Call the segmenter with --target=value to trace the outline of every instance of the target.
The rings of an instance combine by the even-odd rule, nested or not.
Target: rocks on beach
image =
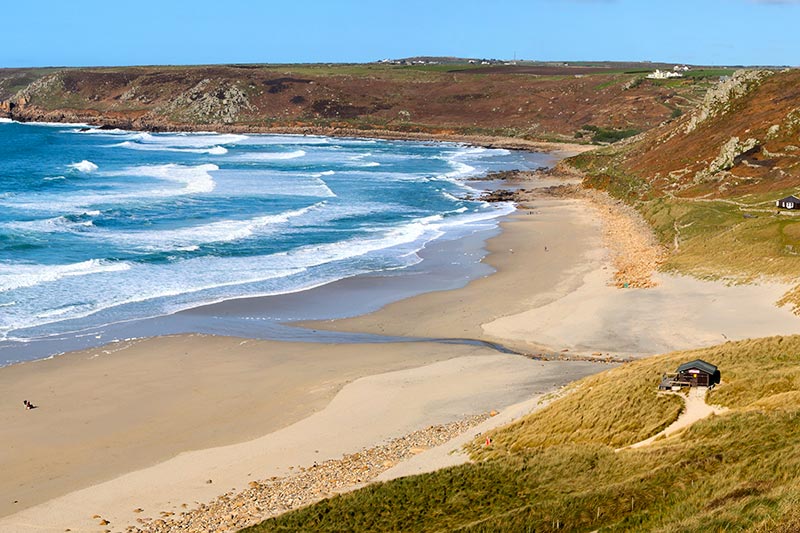
[[[467,417],[452,423],[432,426],[368,449],[307,467],[297,469],[292,475],[249,482],[247,488],[241,491],[229,491],[211,502],[200,504],[197,508],[177,514],[169,511],[161,511],[158,518],[148,517],[136,518],[137,525],[128,526],[126,532],[131,533],[171,533],[228,532],[235,531],[291,510],[311,504],[325,498],[363,485],[398,463],[433,447],[443,444],[489,418],[491,414],[482,414]]]

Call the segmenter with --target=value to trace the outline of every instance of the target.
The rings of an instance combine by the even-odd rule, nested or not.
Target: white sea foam
[[[254,162],[269,161],[274,161],[294,159],[303,157],[308,153],[304,150],[295,150],[291,152],[249,152],[236,155],[233,159],[240,161]]]
[[[0,119],[0,123],[11,123],[16,122],[9,118],[5,118],[3,117],[1,118]]]
[[[81,162],[69,164],[68,167],[76,170],[82,172],[87,173],[95,171],[99,168],[95,163],[87,160],[82,160]]]
[[[44,181],[52,181],[65,180],[66,178],[65,176],[61,175],[58,176],[46,177],[43,178]]]
[[[275,134],[257,134],[249,136],[246,140],[241,141],[240,144],[254,146],[289,145],[327,145],[340,141],[340,139],[334,139],[327,137],[309,135]]]
[[[70,132],[73,133],[86,134],[99,135],[103,135],[116,136],[124,134],[125,135],[130,135],[133,133],[131,131],[114,128],[112,129],[103,129],[96,127],[89,127],[88,129],[86,128],[75,129]]]
[[[178,194],[189,194],[208,193],[213,191],[216,184],[210,172],[220,170],[216,164],[205,164],[194,166],[187,166],[175,164],[166,164],[164,165],[149,165],[132,167],[119,171],[103,173],[107,176],[131,176],[129,175],[148,177],[166,181],[180,183],[186,186],[179,191],[171,190],[152,190],[137,196],[146,196],[150,195],[161,196]]]
[[[85,123],[56,122],[25,122],[24,125],[47,127],[63,128],[66,127],[89,127],[89,125]]]
[[[476,168],[472,166],[456,160],[452,160],[447,163],[455,169],[445,175],[449,178],[458,178],[467,176],[476,172]]]
[[[121,147],[129,149],[145,151],[164,151],[203,154],[220,155],[228,154],[228,150],[224,147],[219,145],[208,148],[183,148],[173,147],[166,145],[159,144],[139,143],[127,140],[110,146],[113,147]]]
[[[248,139],[246,135],[232,134],[219,134],[207,132],[169,134],[165,133],[157,133],[153,134],[146,132],[142,132],[134,135],[132,139],[140,143],[168,146],[168,147],[195,148],[212,147],[218,145],[223,145],[238,144]]]
[[[53,309],[49,309],[41,312],[36,315],[36,318],[43,319],[41,318],[47,319],[64,316],[70,314],[84,306],[74,305],[68,305]]]
[[[56,217],[26,221],[15,221],[3,223],[2,227],[25,232],[46,233],[57,233],[81,231],[93,226],[92,220],[73,220],[65,216]]]
[[[29,328],[62,321],[84,318],[118,306],[137,304],[154,300],[178,297],[186,308],[188,302],[194,301],[190,295],[199,292],[282,278],[303,272],[303,268],[258,268],[258,258],[226,258],[204,257],[158,265],[138,265],[105,277],[105,271],[96,271],[91,283],[92,291],[87,293],[84,281],[65,277],[60,282],[62,290],[81,295],[82,302],[64,302],[56,293],[40,291],[30,284],[26,285],[27,289],[37,291],[38,298],[36,302],[27,301],[27,305],[9,308],[8,312],[0,313],[0,338],[8,338],[8,332],[21,328]],[[151,308],[149,315],[161,314],[156,306]],[[3,277],[0,271],[0,290],[2,290]],[[18,336],[23,341],[25,336]]]
[[[449,200],[457,202],[462,201],[462,200],[456,197],[450,193],[446,191],[441,191],[442,196],[448,199]]]
[[[169,230],[127,231],[99,232],[93,236],[150,251],[196,251],[201,244],[207,244],[229,242],[245,239],[260,233],[275,231],[283,224],[307,214],[325,205],[324,201],[306,207],[271,215],[267,215],[243,220],[227,220],[201,225]]]
[[[130,269],[130,264],[123,262],[115,262],[103,260],[94,259],[77,263],[54,265],[23,264],[4,262],[0,263],[0,292],[38,285],[59,280],[63,278],[84,276],[92,274],[110,272],[118,272]]]
[[[317,173],[313,174],[296,170],[267,169],[263,168],[231,169],[224,169],[214,172],[214,179],[217,184],[214,194],[256,197],[291,196],[295,197],[304,196],[322,198],[332,198],[336,196],[323,178],[331,175],[322,176]]]

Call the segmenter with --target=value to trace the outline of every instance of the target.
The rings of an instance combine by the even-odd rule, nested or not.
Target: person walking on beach
[[[35,409],[36,407],[36,406],[27,400],[24,400],[23,403],[26,409],[30,410],[31,409]]]

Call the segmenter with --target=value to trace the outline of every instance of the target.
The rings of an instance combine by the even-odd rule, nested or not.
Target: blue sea
[[[420,251],[435,240],[495,228],[499,218],[513,211],[511,204],[490,204],[473,199],[478,193],[465,180],[495,170],[538,167],[547,161],[544,155],[451,144],[309,136],[199,133],[150,133],[100,129],[61,124],[24,124],[0,120],[0,343],[22,344],[49,337],[80,334],[94,327],[167,315],[206,304],[244,297],[294,293],[358,275],[406,269],[422,261]]]

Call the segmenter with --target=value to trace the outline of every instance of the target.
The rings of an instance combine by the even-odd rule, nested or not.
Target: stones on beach
[[[480,414],[447,424],[430,426],[380,445],[337,458],[315,463],[306,467],[293,467],[288,475],[248,482],[247,488],[240,491],[230,491],[207,503],[200,503],[193,509],[176,514],[171,512],[161,512],[159,518],[137,518],[138,525],[126,528],[127,533],[158,533],[233,532],[288,511],[314,503],[320,500],[352,489],[367,483],[383,472],[403,461],[436,446],[443,444],[489,418],[490,414]]]
[[[498,189],[496,190],[488,191],[482,194],[479,199],[480,201],[489,202],[510,202],[517,201],[518,197],[515,191],[503,189]]]

